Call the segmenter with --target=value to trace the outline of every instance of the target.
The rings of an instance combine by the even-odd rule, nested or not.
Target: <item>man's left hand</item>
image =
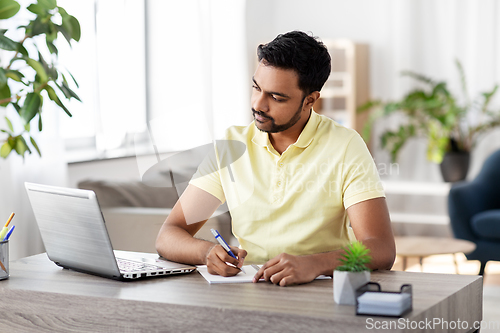
[[[289,285],[307,283],[312,281],[321,273],[317,273],[318,268],[310,256],[296,256],[284,253],[283,253],[270,260],[261,267],[254,277],[253,282],[256,282],[263,278],[267,281],[280,286],[287,286]]]

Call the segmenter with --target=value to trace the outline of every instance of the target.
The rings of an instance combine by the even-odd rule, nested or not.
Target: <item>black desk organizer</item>
[[[412,284],[403,284],[400,288],[400,292],[394,291],[384,291],[384,293],[402,294],[405,293],[410,295],[410,307],[397,316],[393,315],[373,314],[362,313],[358,313],[358,297],[368,291],[373,292],[382,292],[380,284],[376,282],[369,282],[356,290],[356,315],[367,316],[393,317],[401,317],[412,310],[413,305],[412,290]]]

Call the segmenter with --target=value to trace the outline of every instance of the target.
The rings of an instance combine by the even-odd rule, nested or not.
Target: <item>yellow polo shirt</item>
[[[191,180],[191,184],[217,197],[222,203],[227,202],[232,218],[232,230],[241,247],[249,253],[245,262],[264,262],[282,253],[305,255],[336,250],[348,244],[352,239],[346,209],[352,205],[365,200],[385,196],[375,164],[363,140],[356,131],[344,127],[330,119],[312,111],[310,118],[296,142],[280,155],[273,147],[267,134],[258,130],[253,122],[245,127],[241,126],[229,127],[224,139],[237,144],[218,145],[213,156],[207,157]]]

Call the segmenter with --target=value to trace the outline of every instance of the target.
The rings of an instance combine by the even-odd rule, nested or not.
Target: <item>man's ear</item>
[[[304,108],[308,110],[309,110],[313,107],[314,103],[318,100],[320,96],[320,92],[318,91],[314,91],[312,92],[304,98]]]

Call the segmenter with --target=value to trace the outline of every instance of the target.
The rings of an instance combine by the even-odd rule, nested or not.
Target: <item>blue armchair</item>
[[[488,157],[483,166],[478,176],[472,182],[462,182],[454,184],[450,191],[448,199],[448,206],[451,225],[453,233],[456,238],[472,241],[476,244],[476,249],[467,255],[468,260],[478,260],[481,262],[480,275],[484,275],[484,270],[487,262],[491,260],[500,261],[500,149]]]

